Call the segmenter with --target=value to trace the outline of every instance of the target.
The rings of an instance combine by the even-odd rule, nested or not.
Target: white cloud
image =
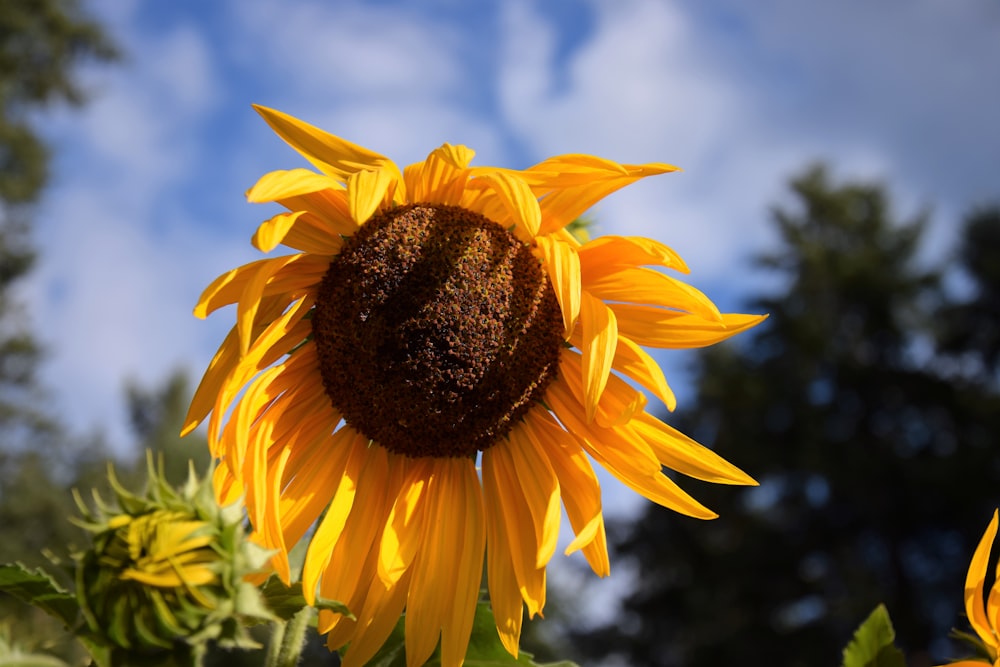
[[[103,428],[117,448],[128,440],[123,414],[123,384],[126,377],[148,382],[160,382],[169,370],[189,359],[199,340],[190,312],[198,291],[187,265],[200,257],[185,232],[193,226],[173,193],[191,179],[204,176],[191,174],[202,149],[191,129],[216,102],[214,73],[204,35],[189,25],[159,34],[141,34],[133,25],[123,25],[128,59],[114,69],[86,72],[87,79],[101,94],[83,109],[55,115],[46,130],[58,149],[53,187],[39,212],[36,235],[41,263],[24,287],[39,334],[51,351],[44,375],[49,385],[58,389],[59,408],[70,424],[79,429]]]
[[[1000,41],[995,39],[999,10],[986,3],[826,3],[777,0],[752,5],[730,2],[712,7],[630,0],[617,3],[593,2],[594,24],[592,35],[559,61],[553,47],[558,26],[546,23],[531,2],[506,4],[500,86],[502,106],[511,125],[541,155],[582,150],[620,161],[670,161],[686,171],[634,185],[602,202],[597,212],[607,231],[652,235],[674,245],[690,264],[695,284],[699,275],[715,283],[744,265],[748,253],[770,243],[767,208],[784,194],[786,180],[814,160],[829,160],[839,176],[886,180],[906,216],[932,202],[947,221],[931,232],[935,247],[946,248],[962,206],[995,192],[995,178],[1000,142],[992,120],[1000,110],[1000,89],[985,83],[986,64],[1000,60]]]

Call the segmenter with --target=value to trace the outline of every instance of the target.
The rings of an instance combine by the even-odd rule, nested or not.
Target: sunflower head
[[[90,639],[133,655],[172,652],[176,644],[198,645],[213,639],[224,646],[254,646],[241,623],[241,617],[268,617],[254,587],[242,580],[247,575],[259,571],[269,556],[264,550],[244,539],[239,508],[219,509],[209,484],[198,480],[192,471],[186,485],[178,491],[169,486],[160,471],[150,465],[145,493],[133,494],[119,485],[112,470],[108,475],[116,500],[108,505],[95,493],[95,509],[91,509],[77,496],[83,519],[76,521],[92,535],[91,548],[76,554],[77,597],[85,618]]]
[[[581,216],[603,197],[642,178],[676,170],[665,163],[630,165],[581,154],[556,156],[523,170],[472,166],[473,150],[445,143],[422,161],[400,169],[389,159],[273,109],[257,108],[273,129],[314,166],[266,173],[248,192],[250,202],[278,202],[285,210],[262,223],[252,241],[265,254],[282,244],[292,253],[268,257],[225,273],[207,287],[194,312],[200,317],[235,303],[236,324],[220,347],[195,394],[184,431],[207,419],[221,501],[243,498],[255,540],[275,551],[272,566],[286,582],[292,575],[287,552],[310,534],[301,576],[305,596],[343,600],[356,616],[321,610],[318,627],[333,648],[349,645],[344,664],[360,665],[373,656],[404,610],[407,663],[423,664],[440,641],[443,665],[460,665],[468,643],[485,561],[498,636],[515,656],[524,608],[533,616],[545,606],[546,565],[555,552],[562,505],[576,536],[566,552],[581,551],[597,575],[609,574],[600,489],[591,461],[596,461],[638,493],[678,512],[703,519],[716,516],[680,489],[662,468],[723,484],[753,484],[746,474],[645,411],[647,391],[672,409],[675,399],[659,367],[644,347],[687,348],[713,344],[762,321],[760,316],[721,313],[705,295],[667,272],[688,270],[681,258],[663,243],[631,235],[589,238]]]

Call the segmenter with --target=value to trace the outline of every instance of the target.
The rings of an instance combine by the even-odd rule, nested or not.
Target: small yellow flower
[[[472,149],[446,144],[402,170],[387,158],[275,110],[257,108],[273,129],[316,168],[270,172],[247,193],[251,202],[276,202],[287,209],[261,224],[252,241],[264,253],[284,244],[296,253],[259,260],[223,274],[205,290],[194,312],[201,318],[228,304],[236,304],[236,324],[212,361],[192,402],[185,433],[209,416],[209,444],[219,460],[215,487],[224,503],[243,496],[256,540],[277,552],[272,564],[286,583],[290,576],[288,552],[314,525],[302,572],[304,595],[344,601],[356,619],[321,610],[318,627],[334,649],[349,643],[344,665],[362,665],[378,650],[405,608],[406,662],[422,665],[440,641],[443,666],[461,665],[469,640],[485,557],[489,590],[500,639],[517,656],[523,605],[533,617],[545,607],[546,566],[556,549],[562,503],[576,537],[566,552],[581,551],[597,575],[609,574],[601,496],[591,457],[636,492],[668,508],[702,519],[715,516],[663,473],[664,466],[707,482],[753,485],[748,475],[647,412],[644,389],[673,409],[675,400],[661,370],[643,347],[688,348],[713,344],[760,322],[761,316],[721,313],[703,293],[652,266],[687,272],[681,257],[662,243],[641,237],[605,236],[581,243],[567,228],[601,198],[639,179],[676,170],[667,164],[624,165],[589,155],[561,155],[524,170],[471,166]]]
[[[998,630],[1000,630],[1000,578],[995,576],[989,595],[983,595],[990,554],[998,529],[998,511],[996,511],[975,551],[966,578],[964,599],[967,617],[979,640],[974,645],[983,656],[949,663],[941,667],[978,667],[985,663],[996,667],[1000,667]],[[1000,574],[1000,562],[998,562],[998,574]]]

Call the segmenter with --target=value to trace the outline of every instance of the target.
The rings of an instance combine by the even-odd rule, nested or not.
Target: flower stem
[[[312,607],[304,607],[286,622],[275,623],[266,658],[265,667],[295,667],[299,662],[304,645],[305,633],[311,622],[313,611]]]

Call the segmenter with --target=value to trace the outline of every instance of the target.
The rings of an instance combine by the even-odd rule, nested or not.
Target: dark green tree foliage
[[[49,152],[32,123],[33,115],[56,103],[80,104],[85,96],[74,80],[77,66],[91,59],[109,60],[115,52],[98,26],[84,16],[76,0],[4,0],[0,14],[0,559],[21,558],[34,562],[40,557],[39,548],[68,540],[73,531],[66,520],[73,504],[64,489],[75,479],[83,479],[101,454],[94,448],[71,444],[47,405],[47,398],[35,375],[42,352],[14,295],[15,284],[30,271],[35,257],[30,238],[32,209],[46,185]]]
[[[950,379],[935,371],[932,304],[939,303],[938,276],[916,264],[924,220],[897,223],[882,187],[861,184],[833,185],[825,169],[815,168],[791,182],[797,206],[773,211],[781,242],[775,252],[759,259],[760,265],[783,276],[785,287],[748,305],[751,312],[770,312],[770,319],[742,340],[699,353],[693,409],[669,419],[759,479],[760,488],[721,488],[684,480],[683,485],[721,515],[716,521],[698,522],[652,506],[633,524],[613,527],[618,562],[631,561],[638,577],[616,625],[577,635],[577,644],[588,656],[620,654],[632,665],[686,666],[746,664],[803,665],[834,664],[858,623],[883,601],[893,618],[899,642],[913,666],[948,657],[947,631],[960,624],[964,579],[971,554],[997,500],[1000,483],[1000,399],[979,385]]]
[[[973,284],[971,297],[967,300],[944,307],[939,322],[939,333],[943,352],[957,356],[961,365],[960,370],[988,384],[997,382],[1000,363],[1000,264],[1000,206],[978,208],[968,217],[964,230],[964,239],[959,251],[959,263]]]
[[[149,451],[162,460],[167,481],[176,486],[184,483],[187,479],[189,462],[193,462],[199,475],[204,475],[210,461],[208,446],[204,437],[195,434],[182,439],[179,434],[192,396],[187,373],[178,370],[172,373],[160,387],[146,388],[132,381],[126,385],[126,396],[129,419],[140,451]],[[132,473],[140,480],[145,478],[145,460],[140,460]]]
[[[0,16],[0,448],[7,450],[51,433],[54,427],[51,419],[38,405],[44,402],[35,379],[40,349],[11,293],[16,282],[30,271],[35,256],[30,239],[31,208],[43,191],[48,175],[49,150],[32,124],[32,115],[57,103],[79,104],[86,98],[75,78],[77,66],[89,60],[109,60],[115,56],[115,50],[98,25],[86,18],[76,0],[3,0]]]

